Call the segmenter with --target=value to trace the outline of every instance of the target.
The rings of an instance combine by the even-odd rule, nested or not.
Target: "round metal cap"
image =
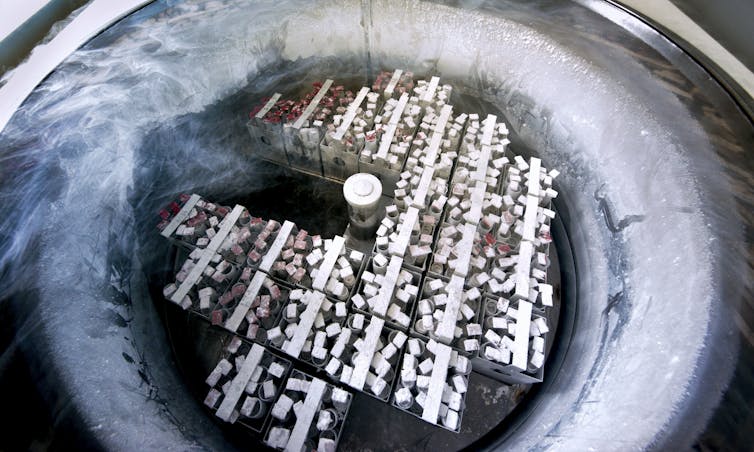
[[[344,197],[351,207],[359,207],[363,208],[375,205],[378,201],[382,193],[382,185],[378,178],[373,175],[365,173],[358,173],[349,177],[345,182],[343,188]]]

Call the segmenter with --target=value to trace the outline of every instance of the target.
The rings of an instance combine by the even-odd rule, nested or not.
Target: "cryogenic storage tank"
[[[747,448],[751,390],[751,349],[752,105],[746,80],[724,71],[717,59],[655,18],[650,22],[611,2],[425,2],[332,0],[313,2],[135,2],[120,9],[96,1],[83,8],[0,82],[0,198],[5,214],[0,221],[0,292],[5,320],[13,325],[5,353],[19,362],[7,377],[19,412],[18,444],[72,445],[118,449],[161,448],[242,448],[293,427],[290,419],[254,421],[264,403],[301,397],[303,386],[321,398],[322,430],[338,437],[340,449],[584,448]],[[371,397],[328,379],[313,352],[307,362],[277,352],[289,348],[223,342],[225,331],[165,300],[163,290],[188,256],[154,229],[161,209],[185,193],[226,206],[245,206],[251,218],[273,219],[303,242],[302,229],[328,239],[345,233],[349,217],[342,182],[361,161],[331,157],[350,171],[327,173],[324,158],[337,150],[321,129],[305,135],[257,134],[251,113],[276,92],[296,99],[318,94],[328,79],[357,90],[376,85],[381,73],[400,68],[431,85],[434,76],[453,87],[447,97],[458,113],[493,115],[506,124],[512,152],[555,169],[550,276],[558,311],[551,324],[551,348],[536,381],[502,383],[476,368],[465,379],[446,383],[466,395],[458,429],[437,427],[397,409],[406,400],[375,389]],[[207,411],[207,376],[225,352],[235,370],[211,381],[216,394],[233,392],[227,378],[266,366],[259,399],[246,406],[248,429],[228,427],[234,408],[210,401],[215,412]],[[406,286],[425,287],[448,276],[435,255],[404,268]],[[354,273],[391,265],[368,247],[360,260],[345,243]],[[258,278],[263,296],[300,290],[301,279],[267,283]],[[401,327],[398,312],[373,340],[392,343]],[[357,301],[366,283],[327,292]],[[375,325],[380,313],[365,309],[340,311],[345,326],[363,310]],[[383,186],[400,182],[400,170],[376,172]],[[327,302],[329,298],[300,294],[306,304]],[[434,349],[431,360],[445,359]]]

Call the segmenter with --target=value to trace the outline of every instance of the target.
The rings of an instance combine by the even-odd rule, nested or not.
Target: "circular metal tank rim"
[[[617,0],[607,0],[642,21],[679,47],[710,73],[722,86],[726,88],[749,118],[754,121],[754,73],[704,30],[669,1]],[[612,20],[622,22],[627,28],[632,26],[620,19],[617,14],[606,12]],[[592,4],[593,8],[605,9],[597,5],[599,0],[583,0]],[[645,34],[646,39],[653,39],[651,35]],[[640,33],[636,28],[631,28]]]

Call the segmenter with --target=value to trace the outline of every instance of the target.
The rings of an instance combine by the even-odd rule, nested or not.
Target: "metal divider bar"
[[[482,139],[479,141],[483,145],[491,145],[491,141],[495,126],[497,118],[495,115],[489,114],[485,120]]]
[[[437,76],[432,77],[425,93],[422,100],[426,102],[431,102],[434,96],[438,86],[440,78]]]
[[[214,255],[219,247],[228,235],[232,227],[236,222],[245,208],[237,204],[232,211],[224,218],[220,224],[220,228],[203,252],[199,260],[189,273],[176,292],[174,292],[170,299],[175,303],[181,303],[182,300],[196,283]]]
[[[253,302],[267,277],[265,273],[261,272],[257,272],[252,279],[241,300],[230,317],[225,324],[225,328],[235,332],[239,327],[251,307]]]
[[[341,140],[354,120],[359,107],[366,97],[369,91],[369,87],[362,87],[353,102],[349,106],[344,116],[340,125],[333,136],[334,140]]]
[[[315,377],[310,383],[303,405],[296,413],[296,422],[289,438],[285,451],[288,452],[300,452],[304,449],[304,445],[309,433],[315,415],[319,407],[326,388],[326,383],[322,380]]]
[[[401,69],[396,69],[398,70],[395,70],[392,76],[390,81],[384,91],[385,95],[386,94],[392,95],[397,85],[403,72]]]
[[[465,221],[469,223],[477,224],[481,219],[482,210],[484,198],[484,194],[486,190],[486,183],[479,181],[478,180],[470,196],[471,206],[468,212],[464,217]]]
[[[437,343],[435,346],[433,369],[430,378],[429,386],[422,415],[422,419],[433,424],[437,423],[442,397],[446,384],[448,368],[450,362],[451,352],[451,348],[446,345]]]
[[[305,109],[301,116],[294,122],[293,127],[295,129],[300,129],[304,123],[309,117],[327,92],[327,91],[333,83],[333,80],[327,79],[322,86],[318,92],[309,104]]]
[[[513,346],[513,352],[512,365],[517,368],[523,371],[527,370],[530,329],[532,309],[532,305],[529,301],[519,301],[516,322],[516,329]]]
[[[477,225],[472,223],[465,223],[462,237],[457,246],[457,254],[456,265],[454,270],[454,274],[463,277],[467,276],[469,270],[470,260],[473,249],[473,242],[476,231]]]
[[[279,99],[280,99],[281,95],[280,93],[275,93],[266,103],[261,110],[259,110],[255,116],[256,119],[262,119],[272,108]]]
[[[275,239],[260,264],[259,269],[265,272],[269,272],[275,262],[280,254],[295,224],[287,220],[286,220],[281,227]]]
[[[454,274],[446,287],[447,299],[443,315],[435,331],[438,341],[449,344],[453,340],[459,311],[461,306],[464,279]]]
[[[428,166],[434,165],[439,149],[441,143],[444,135],[445,127],[449,119],[453,107],[445,104],[441,110],[439,118],[434,130],[427,153],[423,158],[423,163]]]
[[[232,381],[229,389],[216,413],[219,418],[227,422],[230,418],[237,403],[245,389],[251,377],[254,370],[259,364],[265,349],[258,344],[254,344],[245,359],[241,368]]]
[[[372,311],[379,316],[385,316],[400,272],[403,260],[402,257],[396,256],[392,256],[388,266],[381,286],[374,304],[373,303]]]
[[[387,155],[398,123],[408,102],[409,98],[408,93],[404,93],[400,98],[398,104],[393,111],[390,120],[389,119],[387,130],[381,139],[380,146],[375,158],[385,160],[387,159]]]
[[[472,180],[485,182],[486,178],[489,161],[491,154],[491,146],[487,145],[482,145],[478,160],[477,161],[477,166],[471,177]]]
[[[335,236],[328,251],[327,251],[319,268],[317,275],[312,284],[313,289],[321,291],[324,291],[326,285],[341,251],[345,244],[345,239],[341,236]]]
[[[414,196],[412,200],[412,205],[417,208],[421,209],[426,207],[425,202],[426,196],[428,192],[432,179],[434,175],[434,168],[433,164],[428,166],[424,167],[421,178]]]
[[[298,358],[305,342],[314,324],[316,317],[320,310],[322,304],[325,299],[325,295],[321,292],[311,291],[304,294],[308,299],[307,307],[300,316],[298,325],[291,340],[284,343],[282,347],[283,351],[294,358]]]
[[[409,244],[411,234],[418,219],[419,210],[415,207],[409,207],[404,215],[404,218],[399,230],[397,239],[389,245],[389,254],[396,256],[403,257]]]
[[[161,231],[161,235],[166,238],[169,238],[175,231],[181,223],[187,219],[190,212],[195,206],[201,198],[198,194],[192,194],[190,198],[184,205],[181,209],[165,228]]]
[[[354,366],[349,384],[352,387],[359,390],[363,390],[366,380],[379,340],[384,324],[384,320],[373,316],[365,331],[365,336],[363,340],[363,345],[354,361]]]

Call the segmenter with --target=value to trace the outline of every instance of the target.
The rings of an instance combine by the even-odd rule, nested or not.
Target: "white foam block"
[[[379,340],[384,324],[384,320],[373,317],[370,323],[365,330],[365,335],[363,339],[363,344],[353,364],[354,366],[349,385],[358,390],[363,390]]]
[[[275,239],[269,249],[265,254],[259,267],[259,269],[265,272],[269,272],[275,261],[277,261],[280,254],[295,224],[287,220],[286,220],[281,227]]]
[[[532,304],[522,300],[519,304],[515,328],[515,335],[512,350],[513,356],[512,365],[522,371],[527,369],[528,357],[530,323],[531,325]]]
[[[275,93],[266,103],[261,110],[259,110],[255,116],[256,119],[262,119],[272,108],[275,104],[280,99],[281,95],[280,93]]]
[[[261,272],[256,272],[245,292],[243,297],[225,324],[225,328],[231,331],[236,332],[251,307],[254,300],[257,296],[259,291],[264,283],[267,275]]]
[[[308,119],[332,85],[333,80],[327,79],[301,115],[294,123],[293,126],[294,129],[300,129],[303,125]]]
[[[292,339],[283,345],[283,351],[297,359],[299,355],[319,313],[322,304],[325,299],[325,295],[322,292],[310,291],[305,294],[307,306],[299,319],[298,326]]]
[[[345,239],[341,236],[335,236],[328,250],[325,255],[314,280],[312,286],[315,290],[324,291],[328,280],[341,253],[345,245]]]
[[[446,288],[447,296],[445,307],[442,317],[435,331],[435,334],[439,341],[449,344],[454,338],[456,324],[462,300],[461,295],[462,295],[464,278],[454,275],[451,279]]]
[[[230,420],[236,405],[251,378],[252,374],[259,364],[265,350],[261,345],[254,344],[248,354],[245,358],[242,366],[232,381],[229,389],[226,393],[222,402],[216,413],[219,418],[227,422]]]
[[[319,407],[326,388],[326,384],[322,379],[314,378],[311,382],[303,405],[300,410],[296,413],[296,421],[285,449],[286,452],[301,452],[308,437],[312,422]]]
[[[161,232],[161,236],[168,238],[173,234],[180,224],[184,222],[188,217],[191,211],[197,203],[201,198],[198,194],[192,194],[188,201],[184,205],[178,213]]]
[[[442,396],[445,389],[447,375],[451,354],[451,348],[443,344],[436,344],[435,350],[434,366],[432,372],[422,415],[422,419],[431,423],[436,423],[439,416],[440,406],[442,402]]]

